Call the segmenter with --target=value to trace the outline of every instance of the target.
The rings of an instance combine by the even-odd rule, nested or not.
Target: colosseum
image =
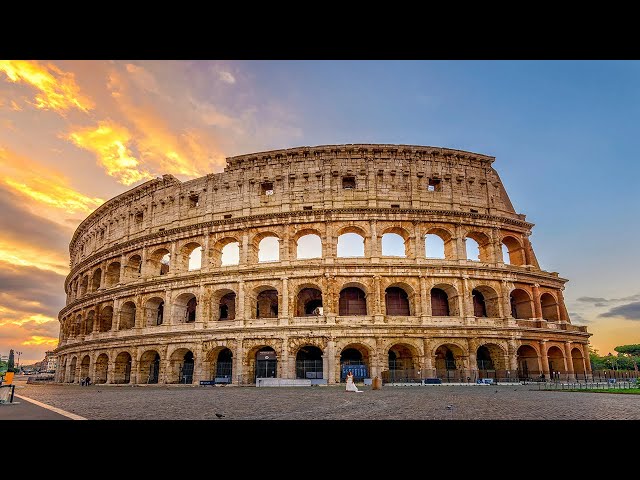
[[[88,375],[94,383],[228,383],[241,386],[268,379],[277,383],[335,384],[343,380],[350,369],[356,378],[411,381],[472,382],[486,377],[504,380],[590,377],[587,327],[571,325],[563,297],[565,279],[540,269],[529,238],[533,225],[514,209],[493,164],[495,157],[457,150],[425,146],[350,144],[284,149],[228,158],[223,172],[183,182],[168,174],[148,181],[104,203],[79,225],[70,243],[70,272],[64,283],[68,301],[60,313],[57,382],[77,382]]]

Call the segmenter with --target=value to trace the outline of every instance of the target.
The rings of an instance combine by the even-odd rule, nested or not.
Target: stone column
[[[242,266],[246,266],[248,263],[249,251],[249,239],[247,231],[243,231],[242,238],[242,248],[240,252],[240,256],[239,263]]]
[[[282,283],[282,292],[281,296],[282,300],[281,310],[279,313],[280,320],[280,324],[287,324],[289,315],[289,302],[288,279],[286,276],[281,279]]]
[[[138,360],[137,362],[138,354],[138,350],[137,348],[133,348],[132,352],[131,363],[130,380],[129,384],[137,384],[138,382]]]
[[[236,306],[236,320],[241,321],[245,319],[245,303],[244,286],[245,282],[241,280],[238,283],[237,305]]]
[[[374,315],[374,323],[380,323],[384,322],[384,314],[382,310],[381,285],[381,278],[378,274],[373,277],[374,283],[374,292],[375,298],[373,303]]]
[[[278,352],[278,377],[286,379],[295,378],[291,376],[291,358],[289,354],[288,342],[288,338],[284,335],[283,337],[281,352]]]
[[[176,242],[172,240],[171,244],[170,255],[170,259],[169,274],[173,274],[177,273],[178,267],[178,260],[176,250]]]
[[[460,315],[464,317],[475,317],[475,314],[473,306],[472,299],[471,290],[469,286],[469,281],[467,276],[463,276],[462,281],[462,291],[458,294],[462,295],[462,299],[461,303],[463,308]]]
[[[547,354],[546,341],[542,340],[539,341],[540,353],[539,363],[541,363],[542,371],[547,379],[550,379],[550,375],[548,358]]]
[[[582,349],[585,366],[585,371],[588,375],[592,375],[592,371],[589,352],[589,345],[585,343],[586,344],[582,344]]]
[[[571,356],[572,345],[570,341],[566,341],[564,345],[565,349],[565,357],[566,369],[568,376],[568,381],[575,381],[575,374],[572,355]]]
[[[381,249],[378,241],[377,230],[376,232],[377,222],[374,220],[370,221],[370,226],[371,236],[370,241],[369,252],[365,252],[365,257],[368,254],[372,261],[378,261],[381,254]]]
[[[421,309],[422,323],[426,323],[427,317],[431,317],[431,308],[430,293],[427,289],[427,281],[425,275],[420,275],[420,285]]]
[[[424,342],[424,368],[422,374],[424,378],[433,378],[436,376],[436,372],[434,362],[434,358],[432,354],[430,342],[428,339],[424,339],[423,344]]]
[[[543,318],[540,300],[540,293],[539,289],[540,285],[538,283],[534,283],[536,284],[533,284],[533,296],[534,310],[534,314],[536,319],[541,319]]]
[[[140,277],[143,278],[146,276],[147,268],[147,249],[143,247],[142,249],[141,258]]]
[[[192,351],[194,355],[194,367],[192,384],[198,385],[201,380],[205,379],[206,375],[204,375],[203,368],[203,358],[202,343],[197,343]]]
[[[501,283],[501,293],[500,291],[503,313],[504,318],[513,318],[511,310],[510,293],[510,288],[507,281],[503,280]]]
[[[201,328],[205,320],[206,316],[207,304],[209,303],[205,298],[205,287],[201,284],[198,289],[197,302],[196,314],[195,323],[200,326],[195,328]]]
[[[336,359],[335,344],[335,340],[331,339],[328,340],[326,349],[323,356],[323,377],[327,379],[328,384],[332,384],[336,383]]]
[[[106,263],[104,262],[100,264],[101,272],[101,276],[99,289],[104,289],[105,287],[106,267]]]
[[[119,284],[125,283],[125,273],[126,257],[123,253],[120,258],[120,263]]]
[[[289,265],[290,260],[289,236],[286,227],[283,231],[282,238],[279,239],[279,261],[285,265]]]
[[[517,357],[517,350],[518,348],[515,340],[511,339],[508,342],[508,364],[507,362],[508,367],[511,371],[513,376],[517,375],[518,368]]]
[[[239,385],[243,384],[243,360],[244,356],[243,339],[239,338],[236,343],[236,350],[233,354],[233,367],[232,365],[233,371],[232,384]]]
[[[497,228],[493,228],[492,231],[493,258],[493,261],[498,264],[502,264],[506,263],[502,255],[502,245],[500,239],[500,230]]]
[[[455,232],[456,249],[457,259],[460,260],[466,260],[467,256],[466,257],[466,252],[465,243],[463,238],[462,229],[460,225],[456,225]]]
[[[111,384],[115,383],[114,382],[115,374],[115,359],[113,360],[109,360],[107,364],[107,379],[106,383]],[[110,357],[115,357],[115,353],[111,352]]]
[[[477,356],[474,344],[469,344],[469,362],[468,375],[472,381],[478,377],[478,373]],[[463,380],[466,381],[466,379]]]
[[[426,253],[425,246],[425,237],[421,235],[421,228],[417,222],[414,226],[414,235],[415,239],[414,244],[414,255],[418,264],[422,260],[426,258],[425,251]]]
[[[163,325],[169,325],[173,324],[173,306],[172,289],[165,289],[165,300],[163,312]]]
[[[201,261],[202,259],[201,267],[202,271],[209,271],[211,266],[210,263],[209,239],[209,232],[205,232],[203,245],[202,248],[202,256]]]

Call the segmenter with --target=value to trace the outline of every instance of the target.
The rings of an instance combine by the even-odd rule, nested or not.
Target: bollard
[[[380,379],[381,378],[377,376],[373,378],[372,385],[372,390],[380,390],[382,387],[382,380]]]

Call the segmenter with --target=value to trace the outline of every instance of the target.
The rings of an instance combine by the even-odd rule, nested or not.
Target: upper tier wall
[[[492,167],[493,157],[462,151],[431,147],[396,145],[332,145],[271,151],[228,158],[224,172],[182,182],[169,175],[146,182],[106,202],[79,225],[70,244],[71,267],[89,255],[115,243],[133,239],[151,232],[214,220],[288,211],[353,207],[416,208],[481,213],[522,220],[526,217],[516,213],[497,173]]]

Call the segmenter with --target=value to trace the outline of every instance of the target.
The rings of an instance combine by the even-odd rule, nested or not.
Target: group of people
[[[91,380],[89,376],[85,377],[87,378],[81,378],[81,383],[80,381],[81,386],[87,386],[91,385]]]

